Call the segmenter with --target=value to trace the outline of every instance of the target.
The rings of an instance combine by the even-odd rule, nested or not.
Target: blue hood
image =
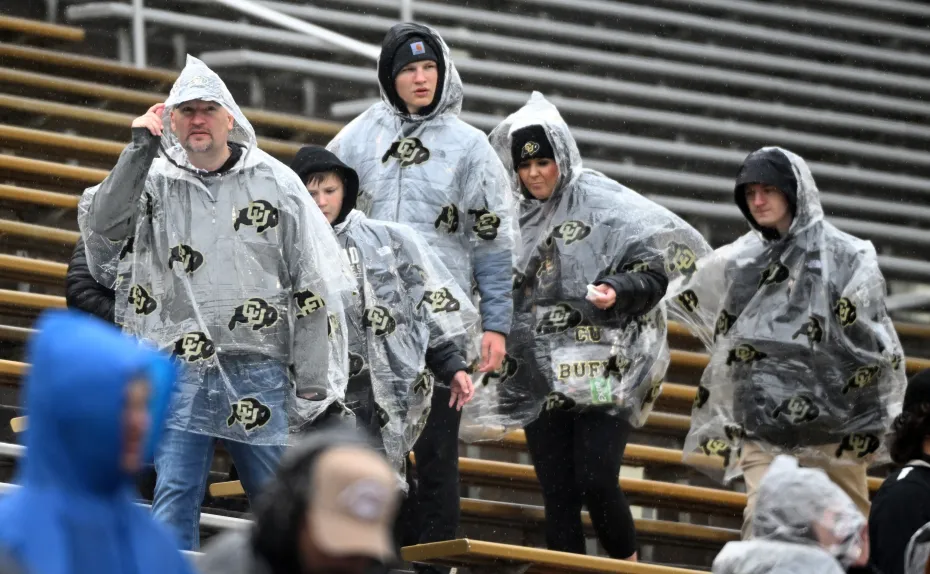
[[[0,500],[0,544],[29,571],[43,574],[181,572],[191,571],[171,537],[146,511],[134,504],[133,476],[119,469],[122,446],[122,416],[128,384],[137,378],[146,378],[151,385],[150,402],[151,429],[147,439],[146,458],[151,461],[165,417],[177,372],[170,359],[144,347],[109,324],[84,313],[68,311],[45,312],[37,323],[38,334],[29,342],[28,359],[32,366],[26,381],[25,404],[30,423],[25,434],[26,456],[20,465],[18,482],[23,487]]]

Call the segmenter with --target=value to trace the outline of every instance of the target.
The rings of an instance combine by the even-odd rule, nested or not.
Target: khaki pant
[[[849,496],[866,518],[869,514],[870,504],[866,471],[867,465],[834,461],[830,455],[835,452],[837,445],[819,447],[826,455],[822,458],[799,458],[800,466],[819,468],[825,471],[829,478]],[[744,510],[744,519],[741,531],[742,540],[750,538],[752,517],[760,483],[775,457],[773,453],[762,450],[756,442],[747,442],[743,446],[739,464],[743,474],[747,492],[747,504]]]

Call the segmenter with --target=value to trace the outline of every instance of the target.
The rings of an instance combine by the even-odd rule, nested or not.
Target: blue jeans
[[[166,429],[155,457],[155,464],[157,476],[153,506],[153,515],[175,532],[181,550],[198,550],[200,543],[199,518],[201,504],[204,498],[216,440],[211,436],[176,430]],[[251,503],[275,472],[280,458],[284,451],[285,446],[257,446],[226,440],[225,444],[238,470],[241,483]]]

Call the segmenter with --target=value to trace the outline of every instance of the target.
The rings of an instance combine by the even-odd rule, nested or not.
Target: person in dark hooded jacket
[[[355,413],[359,426],[368,429],[379,438],[396,469],[403,472],[407,456],[428,417],[435,380],[451,389],[450,406],[459,410],[470,401],[474,391],[465,360],[470,330],[478,324],[477,312],[433,250],[415,231],[406,225],[369,219],[355,209],[359,183],[357,173],[327,149],[317,146],[305,146],[299,150],[290,166],[301,179],[331,225],[357,280],[357,290],[345,306],[351,371],[344,404]]]
[[[22,486],[0,499],[0,550],[21,565],[28,574],[124,574],[193,574],[193,570],[178,550],[176,540],[148,511],[134,503],[133,480],[145,461],[151,461],[160,438],[177,372],[172,360],[119,333],[118,329],[86,314],[57,310],[44,313],[37,322],[37,334],[30,340],[28,354],[31,367],[25,386],[25,406],[31,418],[25,436],[26,456],[18,470],[17,482]]]
[[[66,301],[69,308],[77,309],[96,316],[110,323],[114,323],[115,291],[99,283],[93,276],[88,266],[83,238],[79,238],[76,244],[69,263],[66,276]]]
[[[420,234],[440,256],[464,293],[479,292],[481,320],[481,356],[476,369],[486,374],[501,367],[512,317],[511,283],[515,217],[506,172],[481,131],[458,119],[465,91],[446,44],[435,30],[418,24],[402,23],[390,28],[383,41],[377,68],[382,98],[343,129],[327,147],[359,174],[360,186],[357,208],[369,218],[407,224]],[[418,468],[424,469],[426,480],[421,490],[422,530],[417,542],[434,542],[454,538],[459,521],[458,437],[461,413],[449,407],[449,390],[437,384],[429,418],[416,451]],[[465,357],[474,366],[476,357]]]
[[[722,456],[727,479],[743,474],[749,499],[744,515],[743,535],[747,537],[759,483],[776,453],[791,453],[805,464],[822,467],[867,517],[869,510],[866,470],[869,463],[888,457],[882,438],[900,409],[906,383],[901,345],[885,308],[885,285],[872,244],[839,231],[825,219],[814,180],[804,159],[782,148],[766,147],[748,155],[737,175],[734,199],[753,230],[699,263],[699,272],[669,288],[669,296],[687,303],[679,318],[701,336],[711,353],[711,361],[703,374],[684,451],[690,460]]]

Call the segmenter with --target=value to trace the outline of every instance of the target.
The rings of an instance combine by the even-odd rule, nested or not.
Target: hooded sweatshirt
[[[370,218],[407,224],[424,237],[446,264],[462,291],[470,294],[475,283],[479,294],[483,330],[506,334],[510,332],[512,311],[511,288],[512,252],[516,243],[514,236],[515,215],[508,189],[507,175],[483,133],[459,119],[463,96],[462,82],[451,60],[448,47],[433,29],[417,24],[398,24],[389,31],[383,43],[378,69],[382,101],[374,105],[346,126],[327,147],[357,171],[360,181],[358,208]],[[403,43],[416,37],[423,38],[434,53],[441,55],[438,62],[439,78],[434,104],[420,110],[420,114],[409,114],[396,93],[392,74],[394,54]]]
[[[752,540],[728,543],[714,561],[713,574],[757,574],[801,572],[819,573],[842,572],[858,559],[865,543],[860,536],[867,522],[851,499],[820,469],[799,467],[796,459],[783,455],[775,458],[760,485],[752,523]]]
[[[807,164],[799,156],[779,148],[765,148],[749,155],[739,174],[734,197],[746,216],[753,230],[699,263],[699,272],[669,288],[669,296],[679,301],[680,319],[702,337],[711,354],[692,413],[692,423],[684,451],[723,456],[728,467],[727,478],[738,475],[736,452],[744,439],[756,441],[769,450],[824,457],[821,447],[831,445],[831,457],[860,462],[885,459],[884,433],[900,409],[906,382],[902,348],[884,305],[885,285],[872,244],[841,232],[824,219],[818,191]],[[796,212],[786,237],[760,227],[748,213],[742,186],[753,181],[780,186]]]
[[[500,404],[487,410],[483,425],[522,426],[532,421],[543,408],[623,407],[635,425],[641,425],[652,406],[669,362],[664,306],[657,306],[665,292],[668,278],[691,272],[696,257],[711,250],[699,233],[671,212],[596,171],[583,168],[577,145],[558,110],[536,91],[526,105],[493,130],[489,140],[511,175],[511,192],[520,205],[520,237],[514,283],[514,323],[504,367],[494,378],[499,393],[482,393],[482,400],[500,400]],[[525,194],[513,164],[511,145],[514,132],[533,125],[543,126],[561,176],[553,194],[544,202]],[[585,299],[588,284],[609,283],[617,293],[615,306],[603,312]]]
[[[304,182],[313,173],[336,170],[343,174],[345,192],[341,211],[334,228],[356,280],[356,290],[344,303],[349,346],[350,389],[371,386],[376,404],[375,409],[387,455],[397,470],[401,470],[427,416],[434,384],[448,385],[455,373],[468,369],[465,359],[470,343],[468,332],[477,327],[479,318],[476,310],[434,251],[416,232],[406,225],[368,219],[354,207],[358,181],[356,173],[325,148],[307,145],[298,152],[290,166]]]
[[[134,477],[120,469],[123,434],[123,412],[128,384],[141,375],[150,383],[150,429],[145,448],[145,460],[152,460],[177,372],[170,360],[120,334],[116,328],[88,315],[69,311],[49,311],[37,321],[37,335],[30,341],[28,355],[31,366],[25,385],[25,407],[29,415],[29,427],[24,436],[27,455],[17,471],[20,488],[0,499],[0,546],[28,572],[46,574],[161,574],[193,572],[168,532],[143,509],[134,503]]]
[[[128,332],[176,355],[186,366],[167,424],[172,428],[253,444],[287,444],[290,431],[299,430],[343,396],[347,380],[346,347],[341,305],[343,291],[351,291],[351,279],[329,226],[293,171],[256,147],[255,133],[219,77],[196,58],[190,57],[165,103],[164,134],[160,139],[143,130],[133,131],[133,140],[103,183],[85,191],[79,206],[79,220],[91,271],[101,284],[117,287],[115,320]],[[228,143],[239,148],[239,160],[225,171],[204,172],[193,167],[176,135],[169,129],[171,110],[191,99],[218,102],[235,119]],[[249,372],[269,371],[269,362],[283,380],[270,386],[261,375],[252,380]],[[293,364],[292,385],[287,383],[286,365]]]

